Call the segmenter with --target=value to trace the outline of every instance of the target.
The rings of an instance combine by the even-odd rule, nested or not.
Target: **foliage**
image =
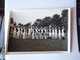
[[[57,14],[54,14],[53,17],[48,17],[50,16],[46,17],[42,18],[44,19],[36,19],[36,20],[33,25],[39,27],[49,27],[49,25],[53,26],[56,27],[54,26],[61,27],[63,26],[67,28],[68,22],[68,10],[63,10],[61,14],[61,16]]]
[[[36,19],[34,23],[32,25],[31,22],[27,23],[24,25],[20,23],[18,23],[18,26],[31,27],[31,25],[35,27],[39,27],[37,28],[44,27],[49,27],[49,25],[53,26],[53,27],[57,26],[55,27],[60,27],[64,26],[66,30],[68,27],[68,9],[67,11],[66,9],[62,11],[61,16],[58,14],[54,14],[52,17],[48,16],[41,19]],[[13,19],[11,18],[12,21],[10,22],[13,23]],[[16,25],[16,22],[13,24]]]

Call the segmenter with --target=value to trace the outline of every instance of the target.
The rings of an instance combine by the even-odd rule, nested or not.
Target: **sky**
[[[20,10],[15,10],[11,11],[11,15],[10,13],[11,17],[12,19],[13,17],[14,22],[15,20],[17,24],[20,23],[25,24],[29,22],[32,22],[33,25],[34,21],[36,21],[36,19],[43,19],[45,17],[49,17],[47,16],[51,17],[55,14],[59,14],[61,16],[62,9],[63,10],[68,8],[61,8],[59,9],[34,9]]]

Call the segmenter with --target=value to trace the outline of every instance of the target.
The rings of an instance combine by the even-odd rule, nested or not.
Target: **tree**
[[[41,21],[43,20],[39,19],[36,19],[36,25],[39,29],[41,26]]]
[[[36,19],[36,20],[33,24],[32,26],[40,28],[41,26],[41,24],[42,20],[40,19]]]
[[[53,14],[52,22],[53,24],[51,25],[59,27],[61,24],[61,22],[60,15],[56,14],[54,16]]]
[[[49,27],[49,24],[50,26],[52,22],[52,18],[50,17],[45,17],[44,20],[44,25],[45,27]]]
[[[19,23],[18,22],[18,26],[21,26],[23,24]]]
[[[68,10],[66,9],[67,10],[63,10],[62,13],[63,24],[65,28],[65,32],[67,32],[68,26]]]
[[[31,26],[31,22],[27,23],[23,26],[27,27]]]

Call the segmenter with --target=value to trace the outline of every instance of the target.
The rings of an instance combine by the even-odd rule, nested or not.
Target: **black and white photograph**
[[[70,8],[59,8],[55,9],[51,8],[53,9],[35,9],[19,10],[12,10],[10,13],[10,18],[8,36],[8,52],[28,52],[43,51],[69,51],[70,43],[69,45],[70,41]]]

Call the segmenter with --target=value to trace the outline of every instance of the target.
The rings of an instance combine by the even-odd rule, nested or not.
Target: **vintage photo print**
[[[69,43],[70,41],[70,8],[60,8],[56,9],[35,9],[19,10],[15,10],[11,11],[10,16],[9,32],[8,41],[8,52],[29,52],[44,51],[69,51],[70,47],[69,49],[70,45]]]

